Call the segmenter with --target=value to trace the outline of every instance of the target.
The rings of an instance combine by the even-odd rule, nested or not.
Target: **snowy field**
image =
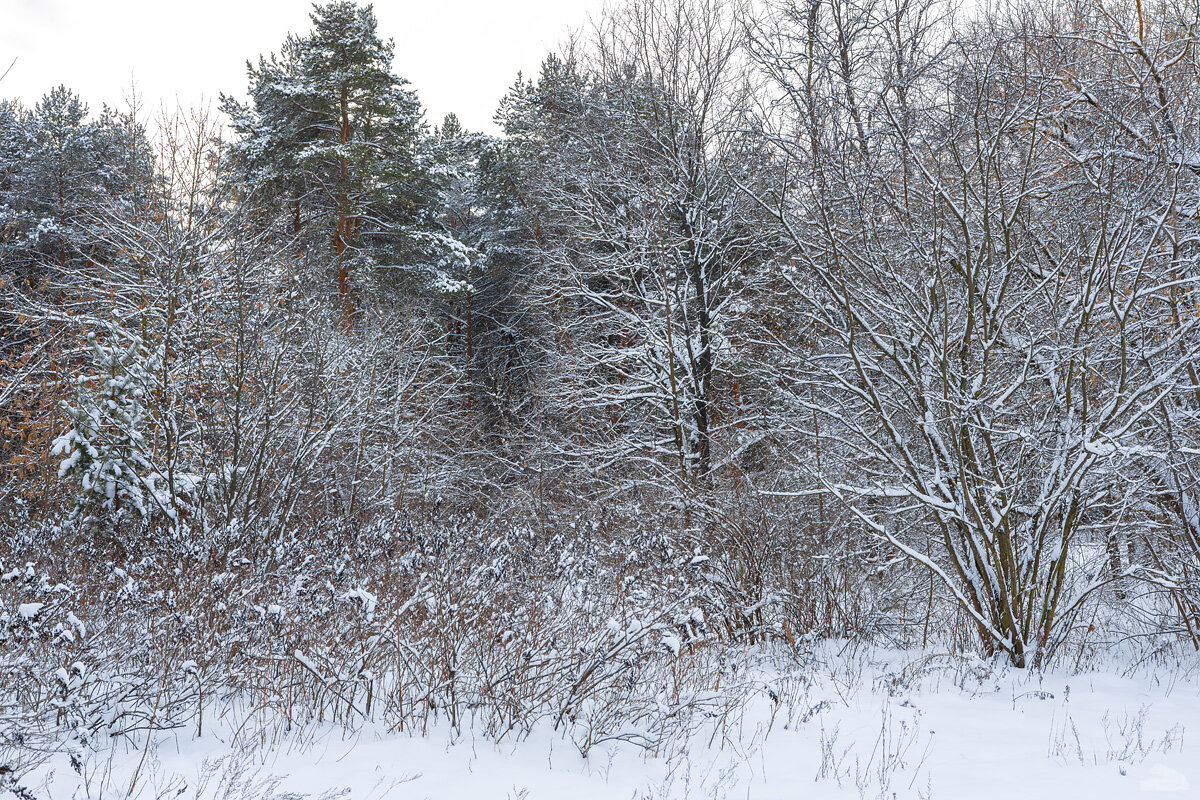
[[[138,748],[131,745],[82,757],[74,769],[65,755],[50,762],[23,784],[35,797],[68,798],[109,797],[268,798],[295,794],[365,799],[568,798],[752,798],[756,800],[870,798],[1108,798],[1200,796],[1200,765],[1194,737],[1200,734],[1200,688],[1194,664],[1071,672],[1063,668],[1040,675],[956,656],[861,650],[849,653],[827,648],[786,673],[762,670],[761,692],[724,718],[696,726],[688,736],[654,753],[625,741],[601,742],[583,757],[569,734],[543,727],[521,741],[490,741],[443,726],[418,737],[366,727],[349,734],[339,727],[268,739],[230,718],[199,738],[179,731]]]

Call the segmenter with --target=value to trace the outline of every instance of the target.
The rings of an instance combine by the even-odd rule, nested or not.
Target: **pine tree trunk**
[[[338,212],[334,244],[337,264],[339,297],[343,311],[343,323],[347,331],[353,329],[357,315],[357,310],[351,290],[349,264],[344,256],[350,236],[352,220],[348,212],[349,199],[344,190],[338,197]],[[339,141],[343,146],[349,142],[351,134],[348,112],[348,92],[343,86],[340,98],[340,112]],[[348,178],[349,168],[344,152],[339,163],[339,175],[344,187]]]

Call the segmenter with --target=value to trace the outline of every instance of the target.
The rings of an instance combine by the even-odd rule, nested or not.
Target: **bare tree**
[[[764,32],[758,50],[795,127],[772,138],[795,176],[804,167],[810,180],[793,179],[759,200],[775,210],[806,270],[794,290],[821,339],[798,367],[820,386],[811,400],[799,394],[797,404],[826,418],[826,437],[838,443],[837,458],[828,458],[817,480],[881,537],[940,576],[975,623],[984,644],[1020,665],[1040,663],[1095,585],[1073,568],[1080,531],[1103,516],[1112,470],[1136,442],[1135,433],[1175,389],[1197,350],[1194,319],[1166,329],[1162,298],[1175,290],[1167,232],[1181,172],[1145,169],[1112,145],[1124,134],[1120,120],[1087,120],[1108,147],[1083,147],[1076,135],[1079,94],[1065,77],[1093,69],[1099,59],[1066,30],[1083,28],[1088,18],[993,12],[953,36],[921,22],[942,17],[933,5],[850,5],[825,27],[811,23],[826,7],[815,3],[805,15],[787,6],[782,27]],[[847,43],[868,35],[876,69],[862,90]],[[924,534],[930,525],[941,547],[932,550]],[[821,64],[814,54],[837,53]]]

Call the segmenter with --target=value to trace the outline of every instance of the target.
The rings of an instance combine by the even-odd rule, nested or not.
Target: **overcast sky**
[[[173,0],[0,0],[0,74],[17,60],[0,85],[0,97],[19,97],[31,106],[51,87],[62,83],[74,89],[95,109],[103,102],[120,104],[133,79],[149,107],[157,108],[160,103],[194,105],[206,98],[216,103],[218,92],[245,94],[245,60],[278,49],[288,31],[308,31],[311,3],[304,0],[202,0],[196,3]],[[493,131],[491,117],[498,101],[520,70],[535,72],[544,54],[560,42],[568,30],[582,26],[603,6],[602,0],[377,0],[374,5],[382,36],[395,40],[395,71],[415,87],[432,124],[453,110],[470,129]]]

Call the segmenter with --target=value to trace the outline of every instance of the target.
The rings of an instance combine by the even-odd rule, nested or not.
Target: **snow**
[[[17,611],[18,616],[25,620],[34,620],[46,605],[44,603],[36,602],[19,604]]]
[[[160,787],[180,779],[194,786],[206,763],[249,763],[261,777],[278,776],[280,790],[319,796],[329,790],[347,789],[350,797],[454,799],[466,798],[599,800],[603,798],[725,798],[833,800],[865,797],[994,800],[1082,797],[1117,800],[1141,797],[1192,797],[1200,784],[1200,767],[1189,734],[1200,729],[1200,684],[1173,666],[1128,676],[1114,669],[1073,674],[1065,670],[1043,674],[990,666],[972,658],[884,651],[840,655],[829,647],[827,657],[785,673],[762,668],[763,686],[772,688],[719,724],[709,722],[654,754],[622,741],[597,744],[584,758],[565,732],[542,725],[526,739],[493,741],[437,723],[424,736],[392,731],[372,722],[351,733],[328,725],[296,736],[263,735],[234,718],[196,740],[183,730],[159,737],[148,750],[153,767],[141,766],[143,779]],[[129,743],[107,754],[94,754],[122,787],[142,761],[144,747]],[[63,756],[24,785],[47,781],[51,796],[69,796],[82,784]]]
[[[1186,776],[1182,773],[1160,764],[1155,764],[1150,770],[1149,776],[1139,782],[1139,789],[1143,792],[1184,792],[1191,788]]]
[[[360,603],[366,615],[369,617],[373,615],[378,602],[377,597],[372,593],[361,588],[357,588],[342,594],[342,600]]]

